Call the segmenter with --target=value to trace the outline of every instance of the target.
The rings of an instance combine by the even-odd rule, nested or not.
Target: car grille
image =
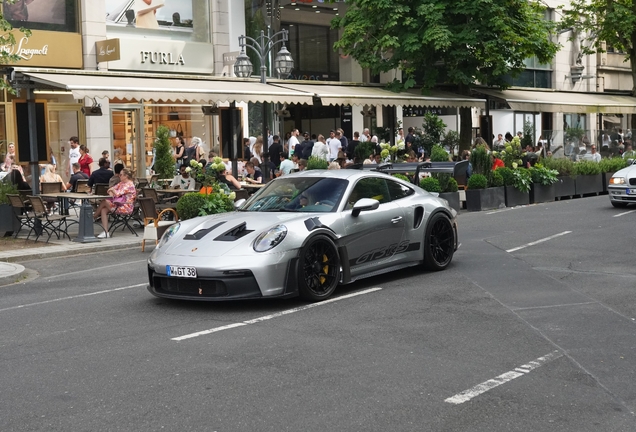
[[[216,297],[227,296],[227,288],[224,282],[216,280],[208,280],[200,278],[195,279],[191,279],[167,277],[161,277],[154,273],[153,280],[153,286],[157,292],[168,294],[175,294],[196,297]]]
[[[629,184],[632,185],[636,185],[636,178],[630,178],[629,180]]]

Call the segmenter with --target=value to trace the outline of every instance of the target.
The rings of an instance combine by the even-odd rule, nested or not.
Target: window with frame
[[[48,0],[44,1],[24,0],[16,0],[13,4],[2,0],[2,11],[5,19],[15,28],[25,27],[31,30],[44,30],[77,33],[78,29],[77,15],[78,5],[78,0]]]
[[[294,70],[292,72],[291,79],[321,80],[339,80],[339,57],[338,52],[333,50],[333,45],[338,39],[337,31],[328,27],[315,25],[283,23],[280,27],[289,31],[289,35],[288,48],[295,62]]]
[[[393,201],[407,197],[414,194],[414,190],[411,188],[398,182],[391,180],[386,180],[390,196],[390,200]]]

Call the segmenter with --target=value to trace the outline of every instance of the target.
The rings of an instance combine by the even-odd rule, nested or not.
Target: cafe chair
[[[144,227],[144,233],[142,241],[142,252],[145,252],[145,244],[146,240],[154,240],[156,244],[170,226],[177,222],[178,222],[178,215],[175,209],[171,208],[167,208],[159,212],[152,198],[138,198],[143,217]],[[170,214],[171,212],[174,220],[165,220],[164,218]]]
[[[25,203],[21,196],[18,194],[7,194],[9,201],[14,213],[20,224],[18,230],[14,234],[15,239],[23,227],[28,228],[33,228],[34,220],[35,215]]]
[[[166,197],[160,200],[157,190],[153,188],[142,188],[141,191],[142,196],[146,198],[151,198],[154,202],[156,206],[160,211],[170,208],[175,209],[176,203],[174,203],[179,197]]]
[[[44,200],[39,196],[28,196],[28,197],[33,209],[34,216],[34,223],[27,237],[27,241],[31,234],[31,233],[35,231],[37,235],[35,240],[36,242],[43,233],[48,233],[47,244],[54,233],[59,240],[61,234],[71,240],[71,239],[68,233],[68,227],[65,215],[48,215]],[[35,221],[39,221],[41,224],[41,230],[36,230],[37,223]]]
[[[104,196],[108,195],[109,184],[105,183],[97,183],[93,186],[95,186],[95,195],[99,195]]]
[[[79,193],[90,193],[91,189],[88,185],[88,179],[84,180],[77,180],[76,185],[76,192]]]
[[[136,185],[137,189],[139,189],[150,186],[149,185],[149,182],[147,178],[136,178]]]
[[[57,194],[64,191],[62,182],[43,182],[40,184],[41,194]],[[55,205],[60,201],[58,198],[44,197],[43,200],[47,203],[47,207],[50,207],[52,211],[55,209]]]

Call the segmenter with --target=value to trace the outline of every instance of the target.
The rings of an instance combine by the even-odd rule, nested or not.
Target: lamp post
[[[256,39],[243,35],[239,37],[239,43],[241,51],[234,65],[234,69],[235,75],[242,78],[246,78],[250,77],[253,71],[253,66],[249,58],[245,52],[245,47],[249,47],[258,55],[260,63],[260,82],[266,85],[267,73],[267,58],[272,49],[279,44],[283,45],[277,54],[274,61],[274,68],[279,77],[287,77],[291,72],[294,66],[294,61],[290,53],[284,45],[288,40],[288,31],[284,29],[271,36],[266,36],[264,31],[261,30],[260,36]],[[270,177],[269,160],[269,154],[267,130],[267,124],[266,120],[268,103],[263,101],[262,106],[262,125],[263,147],[263,164],[266,168],[263,172],[264,181],[268,181]]]

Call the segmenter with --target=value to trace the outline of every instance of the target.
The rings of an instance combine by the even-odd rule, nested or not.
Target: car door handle
[[[396,218],[391,219],[391,223],[394,224],[399,223],[402,219],[402,217],[400,216],[398,217],[394,217]]]

